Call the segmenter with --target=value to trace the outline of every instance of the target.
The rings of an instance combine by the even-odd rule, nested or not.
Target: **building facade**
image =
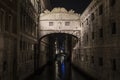
[[[41,8],[40,6],[43,6],[46,3],[42,3],[42,5],[40,0],[0,0],[0,80],[22,80],[26,78],[32,74],[34,73],[35,69],[35,54],[37,54],[38,50],[37,52],[36,46],[38,42],[37,36],[38,36],[37,32],[39,24],[39,22],[38,21]]]
[[[17,63],[16,65],[17,61],[16,63],[17,59],[16,61],[17,57],[16,59],[17,53],[17,41],[18,37],[16,36],[18,36],[17,21],[17,6],[18,0],[0,0],[0,80],[14,80],[14,79],[16,75],[16,67]]]
[[[38,17],[38,4],[36,0],[30,0],[32,1],[24,0],[20,0],[19,3],[18,10],[19,8],[19,15],[18,13],[19,17],[18,15],[19,23],[18,22],[19,26],[19,40],[18,38],[19,42],[18,54],[17,56],[18,62],[17,69],[18,73],[17,76],[18,74],[18,79],[21,80],[22,80],[34,73],[34,54],[36,54],[36,49],[35,47],[37,43],[37,35],[38,21],[37,23]]]
[[[120,78],[120,53],[120,26],[119,28],[120,22],[120,8],[119,10],[120,4],[119,6],[120,1],[118,0],[93,0],[89,6],[87,8],[82,14],[80,19],[81,21],[81,47],[78,47],[79,50],[78,53],[73,56],[73,62],[76,63],[75,65],[84,71],[88,74],[99,80],[119,80]]]

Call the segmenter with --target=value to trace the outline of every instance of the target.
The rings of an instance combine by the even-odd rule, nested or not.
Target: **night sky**
[[[67,9],[68,10],[72,9],[76,12],[78,13],[82,13],[85,9],[90,3],[92,0],[50,0],[51,2],[52,8],[57,7],[63,7]]]

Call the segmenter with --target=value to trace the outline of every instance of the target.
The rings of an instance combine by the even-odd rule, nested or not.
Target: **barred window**
[[[49,22],[49,26],[53,26],[53,22]]]
[[[88,25],[89,21],[88,23],[88,19],[86,19],[87,25]]]
[[[2,12],[0,10],[0,33],[2,30]]]
[[[94,56],[91,56],[91,63],[94,64]]]
[[[12,28],[12,33],[14,30],[13,23],[13,19],[12,15],[9,15],[8,18],[8,23],[9,29]]]
[[[12,17],[13,16],[9,15],[7,17],[7,24],[5,26],[5,31],[10,31],[10,28],[14,27],[12,25]]]
[[[112,33],[112,34],[116,34],[116,22],[113,22],[111,25],[112,29],[111,27]]]
[[[65,26],[70,26],[70,22],[65,22]]]
[[[101,37],[102,39],[103,35],[103,28],[102,28],[100,29],[99,30],[99,37]]]
[[[5,12],[1,10],[0,13],[0,33],[3,29],[5,24]]]
[[[93,31],[92,34],[92,38],[94,41],[94,36],[95,36]]]
[[[112,59],[111,62],[112,66],[112,70],[115,71],[116,71],[117,68],[116,63],[116,59]]]
[[[103,66],[103,58],[101,57],[99,57],[99,66]]]

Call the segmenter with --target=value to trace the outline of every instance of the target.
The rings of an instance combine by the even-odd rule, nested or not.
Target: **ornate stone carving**
[[[41,13],[41,16],[53,13],[62,13],[73,14],[79,16],[81,15],[77,13],[75,13],[75,11],[71,9],[71,10],[68,11],[64,8],[59,7],[57,8],[52,9],[54,10],[48,11],[50,10],[45,10],[44,13]]]

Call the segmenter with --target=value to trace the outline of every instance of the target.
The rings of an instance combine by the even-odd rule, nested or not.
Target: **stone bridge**
[[[81,29],[80,26],[80,15],[76,13],[75,14],[73,10],[67,11],[66,9],[62,8],[55,8],[51,11],[47,11],[49,10],[44,11],[44,13],[41,13],[40,18],[40,28],[39,26],[40,32],[39,31],[40,38],[41,38],[49,34],[56,33],[64,33],[72,35],[78,37],[76,38],[80,38]]]

